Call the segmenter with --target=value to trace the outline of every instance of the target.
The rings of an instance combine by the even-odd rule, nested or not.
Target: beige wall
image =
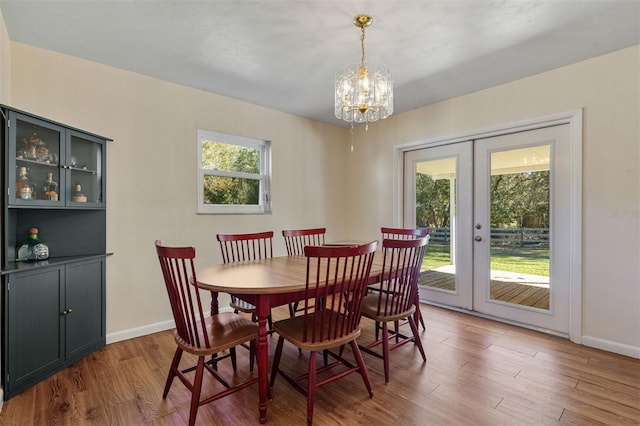
[[[330,239],[378,239],[380,225],[393,224],[393,146],[410,142],[464,133],[584,107],[583,220],[583,343],[640,354],[640,274],[639,113],[639,46],[630,48],[524,79],[404,113],[371,125],[368,133],[357,127],[354,153],[348,153],[348,131],[301,118],[14,42],[11,43],[12,106],[115,139],[108,147],[108,250],[114,252],[107,265],[107,331],[113,339],[138,334],[170,319],[152,246],[157,237],[170,244],[193,244],[199,251],[199,264],[221,261],[214,240],[214,233],[327,225]],[[196,131],[198,127],[273,140],[273,215],[258,216],[196,216]],[[285,252],[280,240],[276,239],[276,250]]]
[[[10,75],[10,43],[9,38],[2,14],[0,9],[0,104],[9,104],[10,100],[10,90],[11,86]]]
[[[107,249],[115,254],[107,260],[107,332],[114,340],[122,332],[148,326],[171,318],[153,243],[157,238],[170,245],[195,245],[198,264],[222,263],[215,233],[275,230],[274,249],[278,254],[286,254],[280,233],[283,228],[327,226],[329,239],[342,239],[342,207],[346,202],[344,192],[336,190],[343,180],[346,145],[341,142],[343,129],[132,73],[14,42],[12,46],[13,106],[73,126],[112,138],[107,151],[107,233]],[[268,215],[197,215],[197,128],[202,128],[272,140],[272,175],[273,213]]]
[[[414,110],[371,125],[367,133],[360,126],[356,132],[356,149],[348,163],[349,203],[349,238],[366,239],[377,235],[380,224],[392,223],[393,168],[392,155],[394,146],[427,139],[459,135],[505,124],[577,109],[583,107],[583,287],[583,343],[611,349],[619,349],[640,357],[640,71],[639,45],[606,55],[527,78]]]

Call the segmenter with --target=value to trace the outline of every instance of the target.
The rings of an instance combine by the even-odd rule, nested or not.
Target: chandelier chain
[[[361,36],[361,61],[360,66],[363,67],[364,67],[365,52],[365,47],[364,43],[365,37],[365,28],[363,25],[361,28],[362,35]]]

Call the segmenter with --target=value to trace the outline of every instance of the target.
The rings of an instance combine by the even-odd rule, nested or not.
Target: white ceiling
[[[640,0],[389,0],[385,1],[319,0],[216,0],[200,1],[178,0],[66,0],[0,0],[0,7],[11,40],[63,53],[337,125],[343,124],[333,116],[334,73],[342,66],[360,61],[360,30],[351,23],[360,12],[372,15],[375,22],[365,31],[366,62],[384,63],[391,69],[395,82],[395,114],[429,104],[542,72],[640,43]]]

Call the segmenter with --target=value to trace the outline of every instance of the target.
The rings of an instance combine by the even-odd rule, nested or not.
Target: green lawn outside
[[[496,246],[491,248],[492,256],[491,265],[491,269],[505,271],[545,276],[549,276],[549,248],[527,248]],[[434,244],[429,244],[423,261],[423,270],[427,270],[451,264],[448,245]]]

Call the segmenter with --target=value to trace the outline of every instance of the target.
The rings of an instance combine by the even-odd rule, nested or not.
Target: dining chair
[[[288,256],[304,255],[304,247],[309,245],[316,246],[321,246],[325,244],[325,240],[326,228],[314,228],[310,229],[293,229],[283,230],[282,233],[285,243]]]
[[[430,237],[429,232],[429,228],[403,228],[381,227],[382,239],[398,239],[402,240],[411,239],[418,239],[426,237],[428,245]],[[414,317],[424,330],[426,330],[425,323],[420,309],[419,292],[417,292],[415,304],[416,306],[416,311]],[[378,329],[378,325],[376,325],[376,332]]]
[[[401,228],[381,227],[381,231],[383,239],[417,239],[425,237],[429,238],[429,228]]]
[[[325,240],[326,228],[313,228],[309,229],[295,229],[283,230],[282,232],[288,256],[295,256],[304,255],[304,247],[309,245],[314,246],[321,246],[325,244]],[[290,316],[294,316],[297,311],[299,305],[297,301],[289,304],[289,310]]]
[[[264,232],[237,234],[217,234],[217,239],[220,245],[223,261],[223,263],[232,263],[273,257],[273,252],[272,243],[274,231],[266,231]],[[241,299],[234,295],[230,295],[231,300],[230,307],[237,313],[242,312],[251,314],[253,322],[257,322],[255,307],[254,305]],[[268,318],[269,328],[269,332],[272,332],[272,318],[270,314]],[[251,368],[253,368],[253,357],[251,357]]]
[[[236,376],[228,383],[218,370],[214,359],[205,359],[227,350],[231,351],[237,345],[248,342],[254,348],[258,334],[258,325],[253,322],[234,313],[228,312],[205,316],[197,286],[197,279],[194,265],[195,247],[166,247],[158,240],[155,244],[175,324],[174,337],[177,347],[170,367],[163,394],[165,400],[174,379],[178,377],[191,393],[189,425],[194,425],[199,406],[204,405],[245,388],[258,382],[257,376],[240,382]],[[201,393],[205,369],[224,386],[224,390],[201,399]],[[180,368],[183,351],[197,357],[197,364],[186,368]],[[195,375],[189,374],[195,370]]]
[[[359,346],[363,351],[383,359],[384,365],[385,382],[389,381],[390,374],[389,367],[390,351],[409,342],[414,342],[418,348],[425,362],[426,358],[414,316],[416,310],[415,301],[418,288],[417,284],[421,265],[428,240],[424,237],[419,239],[407,240],[387,239],[383,240],[382,248],[383,254],[383,266],[379,291],[366,296],[363,301],[362,316],[373,320],[378,324],[382,324],[382,339],[376,334],[376,338],[372,343]],[[397,324],[401,320],[407,320],[410,326],[412,335],[408,336],[401,334]],[[392,322],[397,326],[390,335],[388,322]],[[382,354],[371,349],[382,344]],[[395,342],[390,345],[390,340],[395,338]]]
[[[303,249],[307,260],[306,285],[304,294],[302,315],[291,317],[274,323],[274,330],[278,333],[279,337],[273,361],[270,384],[273,388],[278,373],[296,389],[307,397],[307,425],[312,424],[316,388],[355,372],[361,375],[370,397],[373,396],[369,379],[362,355],[356,342],[361,333],[360,324],[362,302],[367,290],[367,285],[377,241],[357,246],[308,246]],[[305,351],[310,351],[308,369],[307,373],[294,377],[279,367],[285,340]],[[318,351],[329,354],[335,361],[330,364],[325,363],[319,368],[316,364],[316,355]],[[343,349],[346,344],[350,344],[355,360],[355,364],[343,357]],[[332,375],[323,374],[335,368]],[[322,380],[317,380],[318,374],[322,374]],[[338,353],[330,349],[340,348]],[[306,388],[302,384],[306,379]]]

